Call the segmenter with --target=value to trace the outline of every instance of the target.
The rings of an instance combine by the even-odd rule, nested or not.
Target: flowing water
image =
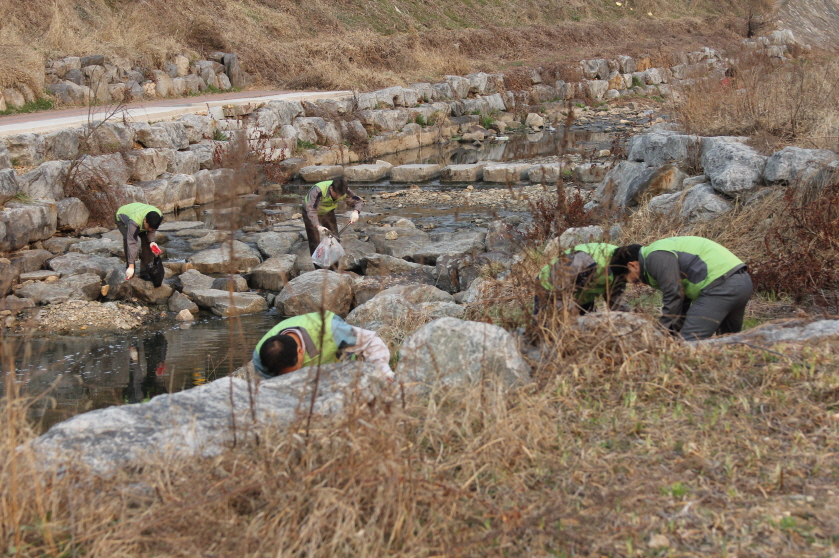
[[[31,408],[30,416],[43,429],[81,412],[102,407],[140,402],[159,394],[180,391],[225,375],[250,360],[250,353],[263,334],[280,320],[274,309],[262,313],[230,319],[218,317],[202,312],[191,325],[179,324],[169,315],[152,326],[125,334],[6,336],[5,340],[15,357],[14,372],[26,395],[41,396]],[[511,136],[510,141],[485,144],[481,146],[429,147],[383,157],[394,165],[416,163],[463,164],[481,161],[513,161],[555,155],[561,150],[560,135],[543,134]],[[240,229],[275,214],[298,212],[301,197],[310,188],[311,184],[293,183],[265,198],[254,196],[244,197],[236,210],[210,205],[191,208],[167,219],[204,221],[208,228],[229,229],[231,225]],[[465,209],[457,207],[399,208],[391,207],[388,213],[435,224],[435,233],[473,226],[472,219],[490,217],[485,209]],[[609,147],[613,135],[599,132],[571,132],[565,139],[570,142],[564,151],[588,152]],[[383,182],[352,186],[362,196],[387,191],[403,189],[408,185]],[[180,261],[191,253],[184,241],[173,238],[167,245],[167,258]],[[434,182],[422,184],[424,190],[461,189],[466,185]],[[474,188],[496,187],[475,183]],[[0,396],[6,388],[0,381]],[[4,363],[4,371],[12,368]]]

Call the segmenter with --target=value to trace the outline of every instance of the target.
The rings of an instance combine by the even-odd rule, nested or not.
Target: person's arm
[[[317,229],[320,225],[318,214],[318,210],[322,197],[322,193],[317,186],[313,186],[308,193],[303,203],[303,207],[311,224]]]
[[[333,338],[341,351],[358,355],[376,366],[378,372],[384,377],[390,380],[394,380],[394,374],[389,365],[390,353],[385,343],[375,332],[349,325],[336,315],[332,322]]]
[[[126,236],[127,253],[125,255],[127,264],[133,266],[138,257],[139,251],[139,225],[135,223],[125,214],[120,214],[119,217],[120,221],[125,225],[127,231]]]
[[[345,203],[352,209],[356,211],[360,211],[363,207],[364,203],[361,197],[354,193],[351,189],[347,189],[346,197],[344,199]]]
[[[677,331],[682,319],[682,311],[684,300],[684,292],[679,269],[678,260],[676,256],[670,252],[664,251],[654,251],[645,258],[645,272],[658,283],[658,288],[662,293],[662,313],[659,319],[661,325],[671,331]]]

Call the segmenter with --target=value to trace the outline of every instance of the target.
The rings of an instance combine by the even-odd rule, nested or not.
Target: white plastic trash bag
[[[313,263],[324,268],[328,268],[339,261],[340,258],[345,255],[345,251],[338,240],[338,239],[332,236],[328,236],[320,242],[312,256]]]

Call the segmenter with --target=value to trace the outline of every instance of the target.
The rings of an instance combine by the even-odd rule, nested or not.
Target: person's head
[[[635,283],[640,281],[640,265],[639,261],[641,246],[640,244],[631,244],[633,245],[622,246],[615,250],[610,261],[609,268],[610,273],[619,281],[623,280],[629,283]]]
[[[147,213],[144,220],[148,230],[156,231],[159,227],[163,220],[163,217],[160,213],[151,211]]]
[[[295,371],[302,367],[305,354],[302,345],[293,336],[280,334],[267,339],[260,348],[259,357],[266,374],[270,376],[277,376]]]
[[[347,194],[348,187],[346,179],[342,176],[334,179],[330,187],[332,194],[332,198],[336,199]]]

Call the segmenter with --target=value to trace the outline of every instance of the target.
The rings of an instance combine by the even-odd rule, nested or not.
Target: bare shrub
[[[787,145],[794,145],[805,148],[839,149],[839,129],[836,125],[839,115],[839,63],[836,59],[816,60],[795,60],[780,64],[758,54],[743,52],[727,84],[703,79],[682,91],[682,100],[676,104],[676,111],[687,132],[700,135],[743,135],[752,137],[756,148],[769,153]]]

